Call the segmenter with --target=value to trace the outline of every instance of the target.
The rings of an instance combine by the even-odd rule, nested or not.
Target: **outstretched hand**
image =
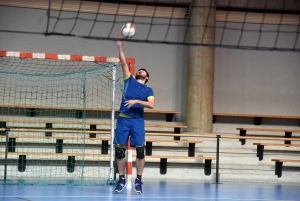
[[[115,40],[116,38],[116,43],[118,47],[122,47],[124,42],[120,40],[118,40],[119,38],[117,34],[115,35],[114,36]]]

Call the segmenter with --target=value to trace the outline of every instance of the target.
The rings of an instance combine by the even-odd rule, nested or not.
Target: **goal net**
[[[123,83],[121,68],[118,59],[114,58],[77,56],[67,55],[41,54],[12,52],[1,52],[0,60],[0,91],[1,95],[0,102],[1,110],[0,129],[1,135],[0,174],[3,182],[9,183],[40,184],[104,184],[108,180],[114,180],[114,149],[111,142],[113,138],[115,113],[118,109],[122,95]]]

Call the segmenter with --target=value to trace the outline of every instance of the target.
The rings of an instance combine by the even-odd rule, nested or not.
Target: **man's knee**
[[[144,151],[144,147],[136,147],[137,157],[136,155],[137,159],[144,159],[145,156]]]
[[[116,157],[117,159],[121,159],[125,158],[125,154],[126,148],[118,147],[116,147]]]

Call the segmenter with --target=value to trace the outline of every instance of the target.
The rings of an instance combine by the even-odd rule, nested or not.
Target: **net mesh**
[[[44,59],[8,57],[0,57],[0,91],[2,95],[0,100],[1,110],[0,128],[2,128],[0,137],[1,153],[0,175],[3,179],[2,182],[11,183],[38,184],[72,184],[76,185],[93,184],[105,184],[107,179],[111,179],[110,147],[112,123],[111,118],[113,108],[118,109],[120,103],[123,82],[121,69],[118,63],[83,61],[54,60]],[[115,96],[113,96],[113,86],[115,86]],[[113,76],[115,72],[115,83]]]
[[[63,0],[59,2],[51,0],[49,4],[47,15],[48,19],[45,35],[57,35],[81,37],[90,39],[105,40],[114,40],[113,36],[120,31],[122,25],[127,22],[133,22],[136,26],[137,33],[132,39],[123,39],[133,42],[160,43],[168,44],[221,47],[229,48],[246,49],[288,51],[300,52],[300,17],[299,13],[300,9],[300,4],[295,1],[286,0],[274,1],[267,0],[256,2],[254,0],[240,1],[219,1],[211,0],[199,1],[195,0],[191,1],[123,1],[120,3],[108,3],[105,1],[71,1]],[[199,37],[196,39],[192,39],[195,34]]]

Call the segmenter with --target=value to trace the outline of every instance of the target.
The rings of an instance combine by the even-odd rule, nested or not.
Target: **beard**
[[[136,75],[135,78],[137,80],[145,79],[147,77],[140,75]]]

